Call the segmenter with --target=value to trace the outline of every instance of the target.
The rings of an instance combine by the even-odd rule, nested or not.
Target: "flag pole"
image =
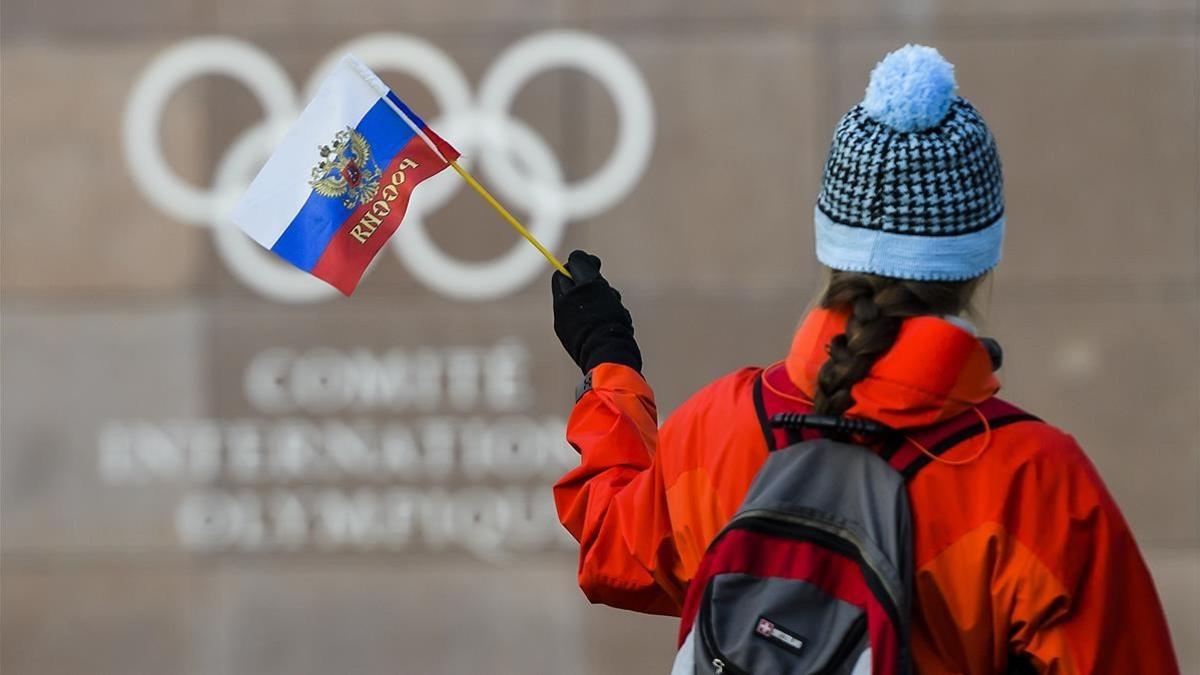
[[[569,278],[572,276],[556,257],[548,250],[501,204],[468,172],[459,166],[455,160],[447,160],[449,164],[463,179],[471,187],[490,205],[523,237],[532,245],[560,272]]]
[[[558,259],[538,241],[532,234],[471,175],[458,165],[456,161],[444,156],[440,149],[428,136],[390,97],[391,91],[366,65],[348,53],[344,59],[381,97],[387,104],[438,156],[449,164],[456,172],[524,238],[532,245],[560,272],[570,279],[571,275]]]

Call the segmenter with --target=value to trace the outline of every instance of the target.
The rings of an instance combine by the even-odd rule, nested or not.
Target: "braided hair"
[[[852,387],[865,378],[875,362],[893,346],[904,318],[926,315],[958,315],[971,310],[971,301],[982,277],[953,282],[914,281],[861,273],[834,270],[818,304],[824,308],[847,312],[849,316],[844,333],[833,338],[828,346],[829,358],[819,370],[813,410],[818,414],[841,415],[855,404]]]

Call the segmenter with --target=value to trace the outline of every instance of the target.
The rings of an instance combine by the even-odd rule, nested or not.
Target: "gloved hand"
[[[572,279],[556,271],[551,279],[553,302],[554,330],[567,352],[585,374],[600,363],[616,363],[629,366],[640,372],[642,365],[641,353],[635,340],[631,316],[622,303],[620,293],[611,287],[600,273],[601,260],[596,256],[577,250],[571,253],[565,266],[571,274]]]

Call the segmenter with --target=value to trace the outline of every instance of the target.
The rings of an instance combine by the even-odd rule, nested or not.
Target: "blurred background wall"
[[[1006,396],[1078,436],[1129,518],[1159,585],[1186,673],[1200,673],[1200,370],[1197,3],[1193,0],[838,1],[524,0],[4,0],[0,13],[2,285],[1,668],[5,674],[590,673],[664,673],[672,656],[674,621],[589,606],[574,585],[575,556],[549,510],[548,486],[574,459],[560,437],[577,377],[550,330],[546,267],[470,277],[521,246],[500,219],[464,191],[422,214],[425,234],[383,254],[355,297],[295,302],[313,291],[219,225],[222,164],[235,185],[262,155],[230,156],[266,113],[254,94],[230,77],[165,69],[183,80],[168,92],[159,127],[128,143],[149,182],[137,183],[122,141],[135,87],[166,51],[199,36],[232,36],[212,49],[235,73],[268,90],[282,78],[290,90],[265,101],[276,116],[324,58],[348,42],[374,33],[403,33],[437,48],[421,58],[393,34],[371,57],[401,56],[380,74],[471,159],[511,159],[480,174],[550,238],[561,255],[578,246],[598,252],[635,316],[650,378],[666,411],[731,367],[780,358],[820,276],[812,250],[811,210],[832,125],[860,97],[873,61],[908,40],[935,44],[956,65],[961,89],[989,119],[1005,161],[1010,228],[1005,257],[986,304],[986,329],[1006,346]],[[609,88],[561,61],[596,61],[584,42],[538,42],[536,66],[506,116],[472,116],[473,103],[513,44],[562,28],[583,30],[631,65],[634,76]],[[605,198],[587,208],[554,178],[576,185],[603,169],[621,134],[621,106],[636,105],[638,82],[646,85],[654,127],[652,140],[633,138],[649,164],[623,164]],[[459,274],[421,264],[434,256],[471,267]],[[195,194],[172,192],[170,175],[195,187]],[[167,160],[161,168],[137,158],[160,150]]]

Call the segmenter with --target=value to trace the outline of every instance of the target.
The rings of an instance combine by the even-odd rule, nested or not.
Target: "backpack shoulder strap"
[[[788,446],[800,441],[818,437],[809,429],[799,433],[772,426],[771,421],[778,413],[812,413],[811,401],[793,384],[783,365],[779,364],[764,369],[754,383],[754,399],[757,413],[769,451],[774,451]]]
[[[941,423],[899,434],[880,450],[880,456],[887,461],[909,481],[933,459],[908,440],[915,441],[928,450],[931,455],[940,456],[954,447],[985,432],[1023,421],[1040,421],[1038,418],[999,398],[993,397],[979,405]],[[754,398],[757,414],[770,452],[801,441],[819,437],[818,432],[807,430],[799,433],[771,426],[771,420],[779,413],[810,413],[813,405],[791,380],[784,367],[778,365],[764,369],[754,383]]]
[[[999,398],[993,397],[976,406],[940,423],[914,430],[905,434],[906,439],[916,442],[903,442],[883,454],[884,458],[908,480],[913,479],[920,470],[951,449],[990,430],[994,430],[1014,423],[1026,421],[1040,421],[1038,418]],[[926,449],[928,453],[922,451],[916,444]]]

